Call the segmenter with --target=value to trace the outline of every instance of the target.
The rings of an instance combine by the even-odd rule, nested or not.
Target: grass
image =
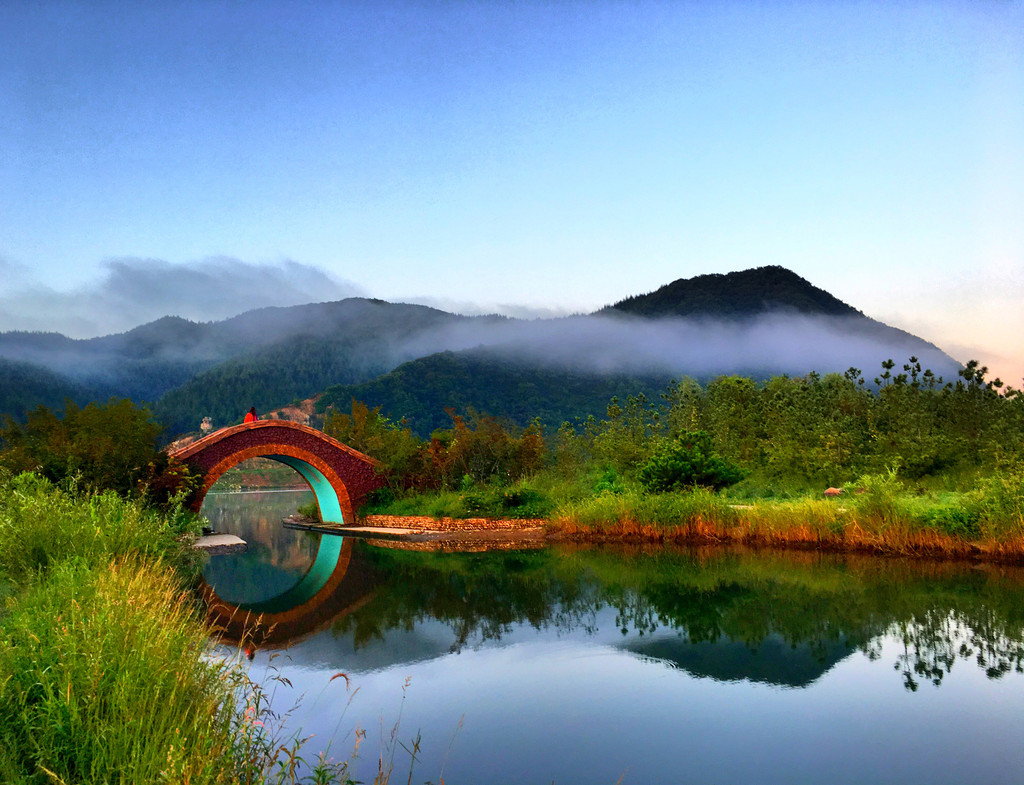
[[[756,545],[814,547],[835,550],[862,550],[883,553],[984,557],[1019,561],[1024,559],[1024,478],[1019,473],[989,477],[971,492],[909,493],[892,471],[860,478],[838,498],[826,499],[816,494],[793,498],[751,499],[746,503],[731,504],[724,498],[699,489],[689,493],[645,495],[634,491],[616,495],[600,494],[589,499],[560,506],[551,526],[558,532],[583,539],[611,537],[687,541],[733,541]]]
[[[233,741],[234,699],[226,668],[206,659],[207,635],[193,601],[172,574],[160,565],[129,558],[97,568],[72,561],[56,566],[44,580],[18,598],[3,626],[4,636],[0,646],[0,672],[7,674],[0,693],[0,703],[8,708],[0,717],[0,744],[11,756],[4,770],[25,773],[25,781],[42,780],[41,773],[55,782],[237,782]]]
[[[92,495],[76,493],[74,488],[58,488],[48,481],[33,474],[22,474],[15,477],[0,478],[0,541],[5,544],[0,550],[0,573],[16,582],[23,582],[56,564],[72,558],[79,563],[95,566],[108,563],[111,558],[133,554],[162,560],[185,577],[199,569],[199,556],[182,544],[200,533],[200,520],[180,507],[165,515],[138,502],[127,502],[112,491]]]
[[[202,522],[181,509],[164,514],[113,494],[79,494],[72,488],[59,488],[32,475],[0,476],[0,599],[0,778],[16,785],[51,783],[188,783],[350,783],[348,762],[304,761],[300,755],[304,740],[288,733],[270,710],[263,689],[248,678],[239,661],[213,656],[204,614],[190,586],[199,562],[188,544]],[[374,782],[380,785],[389,781],[392,772],[381,768]]]
[[[383,500],[361,512],[394,515],[429,515],[435,517],[547,518],[552,533],[573,539],[720,542],[729,541],[760,545],[789,546],[885,553],[938,555],[1024,561],[1024,469],[1009,467],[985,478],[975,479],[967,490],[908,488],[893,470],[863,476],[848,484],[838,498],[825,498],[821,494],[753,487],[717,494],[701,488],[686,492],[646,493],[636,483],[608,471],[568,478],[546,471],[510,486],[466,484],[464,488]]]

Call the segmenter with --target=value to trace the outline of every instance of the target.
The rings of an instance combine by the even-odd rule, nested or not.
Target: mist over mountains
[[[355,395],[397,417],[423,418],[423,406],[466,405],[522,421],[523,408],[493,391],[531,384],[545,396],[525,395],[551,416],[581,416],[607,400],[606,392],[648,388],[685,375],[704,380],[728,373],[764,378],[772,375],[841,372],[854,365],[871,379],[887,357],[901,362],[913,354],[940,376],[953,377],[960,365],[929,342],[869,318],[784,268],[766,267],[736,273],[681,279],[651,293],[630,297],[590,315],[530,320],[496,316],[463,316],[428,307],[357,298],[298,306],[259,308],[222,321],[194,322],[172,315],[118,334],[81,340],[54,333],[0,332],[0,412],[20,416],[28,400],[53,406],[66,395],[77,401],[121,396],[154,403],[156,413],[172,434],[195,429],[202,417],[211,416],[217,426],[233,423],[251,404],[265,412],[333,388],[329,398],[344,406],[339,396]],[[593,390],[593,403],[584,402],[583,389]],[[463,393],[472,387],[478,391],[472,401]]]
[[[25,331],[53,331],[80,338],[124,332],[171,314],[196,322],[219,320],[261,307],[299,305],[318,300],[337,300],[365,294],[356,284],[335,278],[318,268],[286,259],[272,264],[253,263],[220,255],[177,265],[161,259],[126,257],[105,260],[100,278],[65,290],[57,290],[41,279],[31,280],[30,271],[0,258],[0,277],[8,283],[0,293],[0,323]]]

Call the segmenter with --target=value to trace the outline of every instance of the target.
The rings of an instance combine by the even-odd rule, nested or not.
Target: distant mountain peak
[[[861,312],[784,267],[773,265],[724,274],[706,274],[687,279],[679,279],[650,293],[629,297],[599,311],[605,314],[617,312],[641,316],[684,316],[715,317],[731,319],[752,316],[772,311],[785,311],[832,316],[864,316]]]

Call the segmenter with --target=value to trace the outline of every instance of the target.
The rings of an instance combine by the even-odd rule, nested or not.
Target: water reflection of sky
[[[367,730],[356,778],[372,782],[377,758],[401,715],[396,738],[408,745],[420,733],[420,754],[412,780],[455,783],[622,783],[936,783],[1024,783],[1023,678],[1014,669],[994,679],[991,664],[1020,665],[1022,612],[1019,576],[942,567],[898,567],[892,562],[850,564],[839,559],[775,555],[704,561],[668,554],[627,558],[600,552],[583,556],[506,555],[490,584],[480,561],[406,555],[358,547],[351,557],[366,579],[352,595],[364,598],[281,651],[259,650],[250,670],[259,680],[283,674],[293,686],[273,685],[273,706],[283,712],[296,706],[288,727],[313,738],[304,750],[309,758],[332,740],[335,757],[349,756],[355,726]],[[405,782],[409,756],[396,748],[396,773]],[[515,611],[510,622],[492,596],[508,597]],[[567,563],[582,568],[580,584],[566,578]],[[281,562],[291,545],[266,557]],[[933,686],[931,667],[943,671]]]
[[[275,702],[282,709],[304,694],[294,722],[319,739],[331,738],[343,708],[346,729],[357,723],[371,731],[361,753],[368,767],[402,711],[400,740],[422,733],[422,754],[413,781],[437,781],[449,743],[455,742],[444,772],[445,782],[614,782],[624,773],[626,783],[693,782],[713,783],[1022,782],[1020,713],[1024,703],[1024,683],[991,681],[978,668],[956,667],[940,687],[914,693],[903,690],[892,669],[903,645],[890,637],[882,642],[875,661],[858,652],[834,664],[821,678],[801,690],[746,680],[724,681],[692,674],[663,660],[635,656],[627,649],[638,640],[613,630],[582,636],[518,627],[502,640],[448,654],[452,634],[437,622],[425,622],[353,653],[350,642],[323,632],[304,641],[284,655],[285,670],[295,689],[279,691]],[[343,669],[358,689],[349,706],[344,680],[329,678]],[[269,656],[261,653],[252,668],[259,675]]]

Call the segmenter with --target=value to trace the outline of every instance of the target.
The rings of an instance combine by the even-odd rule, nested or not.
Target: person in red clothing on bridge
[[[256,412],[255,407],[251,407],[249,411],[244,418],[243,423],[247,423],[254,422],[260,420]]]

